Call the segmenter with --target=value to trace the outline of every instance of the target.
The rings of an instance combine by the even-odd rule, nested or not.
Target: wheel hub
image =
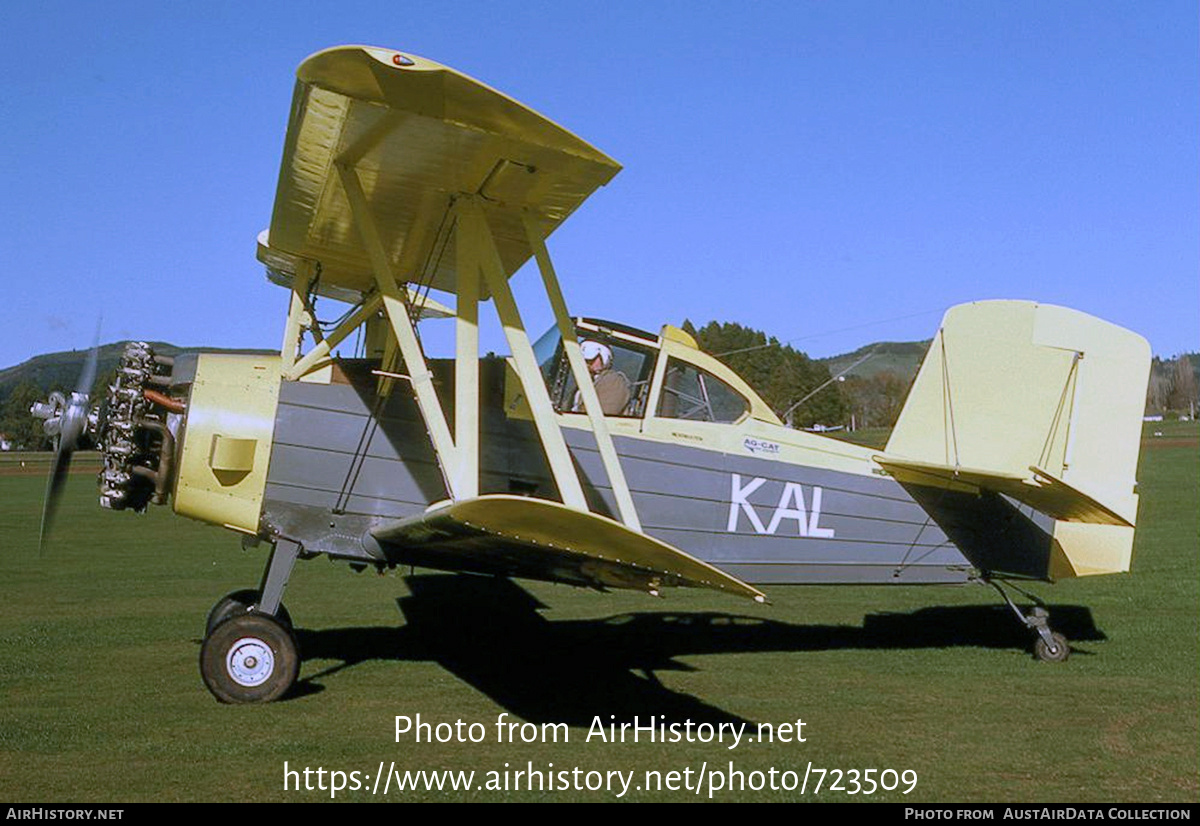
[[[263,640],[252,637],[246,637],[238,640],[232,645],[226,658],[226,667],[229,675],[238,684],[245,687],[255,687],[265,682],[274,672],[274,659],[271,649]]]

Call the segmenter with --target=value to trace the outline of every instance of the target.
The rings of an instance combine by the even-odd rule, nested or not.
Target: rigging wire
[[[933,308],[905,315],[875,320],[851,326],[800,336],[782,341],[772,340],[766,343],[719,353],[711,354],[715,357],[719,358],[730,355],[757,350],[779,345],[789,345],[795,342],[813,339],[904,320],[945,312],[948,307]]]

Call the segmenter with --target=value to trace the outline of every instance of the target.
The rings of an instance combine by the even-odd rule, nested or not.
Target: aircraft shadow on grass
[[[597,714],[604,720],[629,721],[635,716],[664,715],[662,722],[751,723],[697,698],[669,689],[658,680],[655,672],[696,670],[675,657],[702,654],[970,647],[1029,649],[1032,638],[1003,605],[931,607],[914,611],[867,614],[861,627],[842,625],[802,625],[720,612],[645,612],[582,620],[549,621],[537,612],[546,606],[509,579],[439,574],[405,577],[411,594],[396,601],[407,623],[399,628],[387,627],[295,630],[303,660],[333,660],[341,662],[302,679],[289,696],[294,698],[323,690],[320,679],[367,660],[434,661],[520,718],[532,723],[561,722],[586,728]],[[1073,641],[1105,640],[1086,606],[1050,606],[1056,627]]]

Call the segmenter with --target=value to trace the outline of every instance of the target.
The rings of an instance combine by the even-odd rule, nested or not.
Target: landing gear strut
[[[986,576],[982,580],[995,588],[1020,622],[1035,632],[1037,636],[1034,643],[1034,655],[1039,661],[1057,663],[1066,661],[1070,653],[1070,647],[1068,641],[1064,635],[1051,629],[1049,625],[1049,613],[1044,603],[1034,595],[1011,583],[1005,584],[1034,601],[1036,605],[1027,613],[1022,611],[1012,600],[1000,583]]]
[[[288,579],[301,550],[299,543],[279,539],[271,553],[259,590],[237,591],[221,599],[210,611],[200,655],[200,671],[205,684],[217,699],[226,703],[270,702],[283,696],[293,685],[298,674],[300,658],[290,618],[281,601]]]

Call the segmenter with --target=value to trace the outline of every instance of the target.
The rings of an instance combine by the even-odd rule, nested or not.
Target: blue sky
[[[0,35],[2,170],[0,265],[8,328],[0,346],[0,368],[45,351],[89,347],[100,314],[105,341],[131,337],[213,346],[278,347],[287,295],[267,282],[254,256],[254,238],[269,220],[296,64],[326,45],[357,42],[407,50],[455,67],[523,101],[612,155],[626,168],[553,236],[551,245],[571,310],[656,330],[664,322],[723,320],[754,326],[817,356],[844,352],[871,341],[928,338],[946,306],[978,298],[1021,298],[1071,306],[1138,331],[1162,356],[1200,348],[1200,26],[1195,2],[808,2],[470,3],[25,3],[10,7]],[[531,296],[538,277],[531,268],[516,277],[519,292]],[[527,317],[531,329],[550,324],[539,304]]]

